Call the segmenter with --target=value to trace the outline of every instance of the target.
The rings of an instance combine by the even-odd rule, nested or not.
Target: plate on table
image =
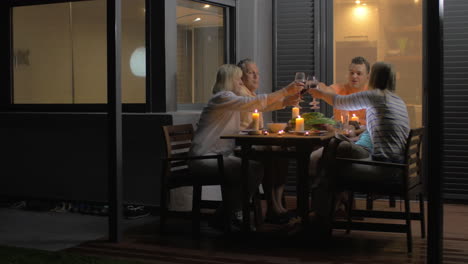
[[[303,131],[289,131],[289,133],[299,135],[306,135],[306,132],[308,132],[308,135],[313,135],[315,136],[320,135],[318,136],[328,133],[328,131],[326,130],[305,130]]]
[[[243,131],[242,129],[241,134],[254,135],[261,135],[262,130],[248,129],[244,130]]]
[[[308,132],[312,135],[323,135],[329,132],[330,131],[324,130],[311,130]]]
[[[309,131],[305,130],[301,130],[299,131],[291,130],[287,132],[291,134],[302,135],[306,135],[304,134]]]

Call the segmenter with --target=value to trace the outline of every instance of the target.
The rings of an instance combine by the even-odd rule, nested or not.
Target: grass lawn
[[[52,252],[40,250],[0,246],[0,263],[3,264],[69,264],[141,264],[141,262],[133,261],[118,260],[106,258],[96,257],[84,256],[62,252]]]

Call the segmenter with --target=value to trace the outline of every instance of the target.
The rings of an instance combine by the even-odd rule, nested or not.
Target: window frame
[[[5,74],[7,78],[0,80],[0,111],[9,112],[13,111],[24,112],[106,112],[108,107],[106,103],[98,104],[68,104],[64,103],[56,104],[13,104],[14,87],[13,78],[13,59],[12,55],[13,29],[13,8],[23,6],[28,6],[65,3],[87,1],[94,1],[92,0],[12,0],[1,4],[0,14],[2,14],[0,22],[1,26],[0,30],[0,34],[6,41],[0,43],[0,68]],[[145,112],[146,104],[142,103],[122,103],[123,112]],[[148,90],[146,86],[146,97],[148,102]],[[145,38],[149,38],[146,34]]]
[[[166,54],[167,42],[165,38],[166,28],[169,23],[176,23],[176,21],[167,21],[166,16],[166,5],[164,0],[159,1],[145,0],[145,6],[146,10],[145,25],[146,69],[146,79],[145,83],[146,97],[146,103],[122,103],[123,112],[167,112],[170,107],[167,101],[167,68],[168,58]],[[4,74],[0,80],[0,111],[7,112],[106,112],[108,104],[13,104],[13,97],[14,89],[13,78],[12,39],[12,11],[14,7],[50,4],[86,1],[93,1],[91,0],[2,0],[0,4],[0,35],[4,41],[0,42],[0,69]],[[225,11],[225,32],[226,36],[225,49],[225,63],[234,63],[236,59],[236,48],[235,43],[236,29],[235,12],[236,0],[193,0],[191,1],[221,6]],[[180,105],[175,102],[176,108],[184,109],[184,105]]]
[[[224,20],[223,18],[225,39],[224,48],[224,63],[228,63],[235,64],[236,62],[236,1],[232,0],[190,0],[190,1],[212,5],[223,8],[224,12]],[[201,110],[207,103],[182,104],[177,102],[177,97],[175,102],[177,110],[188,111],[194,111]],[[175,20],[174,23],[178,23]],[[174,43],[175,46],[178,43]]]

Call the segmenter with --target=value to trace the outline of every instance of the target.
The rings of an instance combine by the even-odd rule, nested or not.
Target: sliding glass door
[[[394,0],[390,1],[382,0],[334,0],[333,9],[333,40],[334,48],[333,52],[334,78],[334,83],[345,83],[347,79],[348,66],[352,58],[356,56],[363,56],[372,64],[377,61],[385,61],[393,64],[397,72],[397,94],[403,98],[407,105],[410,118],[411,127],[417,127],[422,125],[422,8],[422,0]]]

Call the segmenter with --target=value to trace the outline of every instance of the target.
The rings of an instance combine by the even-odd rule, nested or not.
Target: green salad
[[[305,113],[300,116],[305,119],[304,120],[304,126],[306,130],[310,130],[312,129],[316,130],[320,130],[324,129],[324,125],[328,124],[331,125],[335,125],[335,120],[325,117],[322,113],[318,112],[308,112],[310,113]],[[292,126],[295,126],[295,119],[291,119],[290,122]]]

